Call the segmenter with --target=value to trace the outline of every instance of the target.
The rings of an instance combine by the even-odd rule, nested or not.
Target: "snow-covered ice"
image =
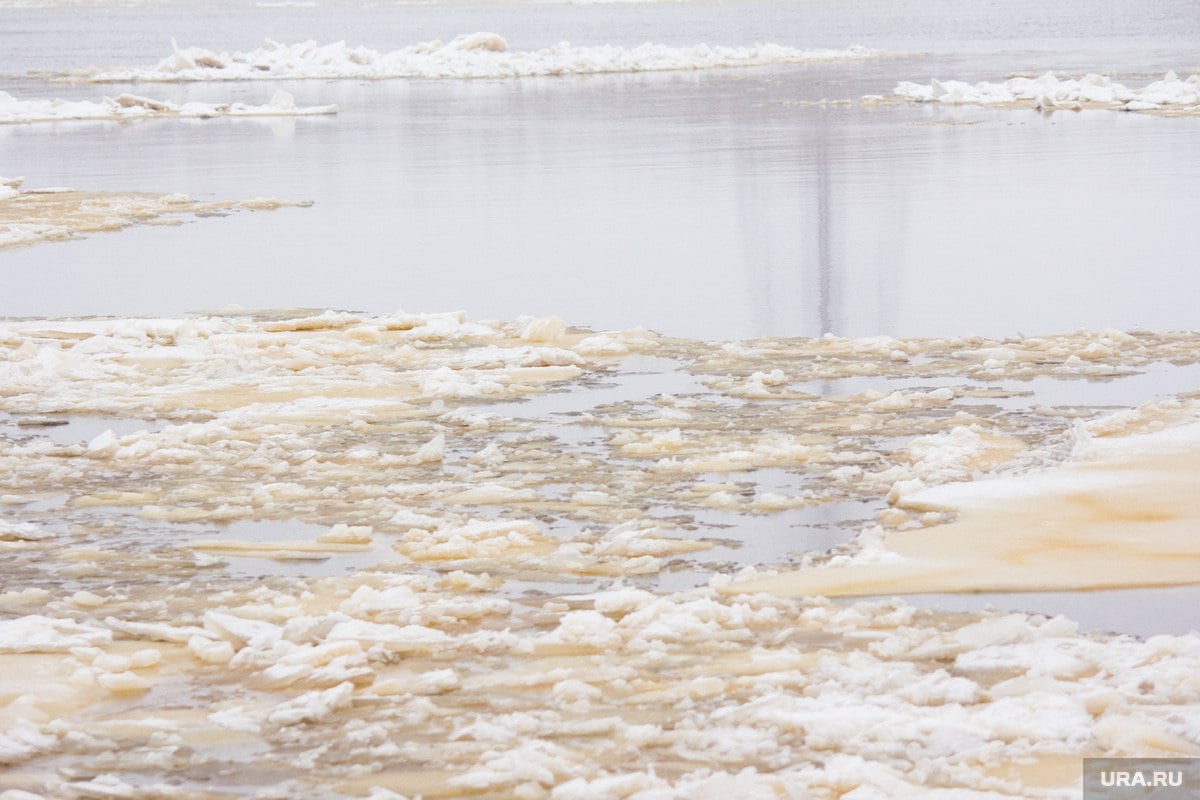
[[[1181,113],[1200,113],[1200,73],[1182,79],[1173,71],[1141,88],[1131,88],[1105,75],[1090,73],[1080,78],[1060,78],[1050,71],[1036,78],[1014,77],[1000,83],[990,82],[969,83],[955,80],[934,80],[928,84],[901,81],[893,91],[894,96],[910,101],[951,105],[1023,105],[1045,110],[1062,109],[1107,108],[1128,111],[1147,111]]]
[[[146,81],[151,82],[288,79],[494,78],[577,75],[748,67],[868,58],[880,55],[879,51],[857,46],[841,49],[799,49],[776,44],[759,44],[747,47],[712,46],[703,44],[680,48],[650,42],[632,48],[613,45],[579,46],[564,43],[534,51],[510,51],[504,38],[494,33],[479,32],[458,36],[446,43],[439,40],[419,43],[386,53],[363,47],[351,47],[342,42],[320,45],[313,41],[288,44],[267,40],[262,47],[246,52],[219,52],[197,47],[181,47],[173,42],[174,53],[152,66],[91,69],[65,73],[64,77],[100,82]]]

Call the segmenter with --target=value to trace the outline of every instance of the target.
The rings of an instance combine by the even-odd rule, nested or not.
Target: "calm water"
[[[20,96],[95,97],[129,90],[170,99],[266,101],[276,88],[288,88],[301,104],[339,103],[336,119],[156,121],[128,125],[79,123],[0,127],[0,174],[26,176],[29,185],[190,193],[200,198],[273,196],[316,201],[312,208],[197,221],[179,228],[146,228],[1,253],[0,315],[169,314],[227,305],[344,307],[372,311],[465,309],[478,318],[553,313],[596,327],[642,326],[711,339],[773,334],[929,334],[1045,332],[1087,327],[1192,328],[1196,319],[1200,144],[1196,121],[1102,112],[1041,114],[1031,111],[796,105],[796,101],[853,98],[890,89],[899,79],[999,79],[1014,71],[1107,71],[1138,85],[1166,69],[1200,69],[1200,7],[1190,0],[1119,3],[839,2],[790,2],[262,7],[246,3],[0,10],[0,86]],[[310,82],[200,85],[51,85],[22,76],[27,69],[153,63],[169,52],[169,38],[219,49],[253,48],[267,35],[282,41],[342,39],[383,49],[474,30],[496,30],[515,48],[599,43],[744,44],[765,40],[800,47],[871,46],[910,54],[861,62],[730,71],[499,81]]]

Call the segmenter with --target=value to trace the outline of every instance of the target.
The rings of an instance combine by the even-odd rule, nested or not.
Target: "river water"
[[[999,80],[1014,72],[1106,72],[1135,87],[1170,69],[1197,69],[1200,12],[1192,2],[977,5],[963,2],[781,2],[606,4],[322,4],[288,7],[242,3],[0,4],[0,86],[20,97],[92,98],[127,91],[178,100],[266,102],[277,87],[290,90],[301,105],[339,104],[336,118],[85,123],[0,127],[0,174],[27,176],[27,185],[188,193],[200,198],[280,197],[315,201],[313,207],[132,231],[5,253],[1,315],[166,314],[237,305],[335,307],[370,311],[464,309],[477,318],[556,313],[574,323],[606,328],[637,325],[708,340],[773,335],[1033,334],[1087,327],[1192,328],[1200,229],[1194,224],[1200,148],[1193,121],[1099,111],[1076,113],[908,106],[802,105],[887,92],[900,80]],[[495,30],[516,50],[556,44],[748,44],[762,40],[801,48],[867,46],[892,54],[869,60],[701,72],[475,81],[420,80],[152,85],[48,84],[27,70],[151,64],[170,53],[170,39],[219,50],[250,49],[264,41],[338,40],[385,50],[477,30]]]

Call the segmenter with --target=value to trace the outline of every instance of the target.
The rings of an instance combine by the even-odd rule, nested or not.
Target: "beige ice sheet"
[[[311,204],[263,198],[240,201],[197,201],[186,195],[178,194],[159,195],[143,193],[91,192],[66,189],[23,190],[7,199],[0,193],[0,249],[76,238],[91,233],[116,231],[138,224],[177,225],[182,223],[181,215],[217,216],[240,210],[270,210],[292,206],[306,206]],[[19,185],[19,180],[7,182]],[[6,185],[0,181],[0,191]]]
[[[946,485],[899,497],[897,505],[915,511],[957,511],[954,522],[915,530],[892,531],[883,536],[884,551],[842,566],[821,567],[733,583],[729,591],[766,591],[787,596],[847,596],[941,592],[1082,590],[1200,584],[1200,423],[1097,444],[1059,468],[1014,478]]]

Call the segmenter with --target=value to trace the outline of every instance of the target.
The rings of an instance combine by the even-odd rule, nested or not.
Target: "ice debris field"
[[[1023,558],[1075,541],[1086,554],[1094,526],[1073,516],[1076,501],[1110,491],[1112,470],[1159,480],[1145,453],[1196,460],[1198,401],[1183,395],[1124,410],[1041,402],[1027,387],[1049,379],[1099,392],[1156,365],[1200,363],[1198,335],[1097,332],[1014,338],[684,340],[639,329],[595,334],[552,318],[474,322],[462,314],[227,311],[182,319],[2,320],[0,325],[0,745],[8,797],[332,797],[705,798],[1078,798],[1081,755],[1200,755],[1200,635],[1085,634],[1064,617],[922,610],[889,596],[906,591],[906,565],[951,577],[965,570],[955,553],[980,544],[967,569],[983,575],[1005,563],[987,498],[1019,496],[1064,519],[1058,537],[1024,543]],[[1098,519],[1138,521],[1186,566],[1173,580],[1195,583],[1200,553],[1148,516],[1137,495],[1113,495]],[[812,547],[795,515],[836,503],[856,506],[833,546]],[[795,590],[808,577],[858,576],[882,568],[841,602]],[[1069,575],[1085,586],[1097,565],[1080,558],[1038,575],[1051,585]],[[1121,554],[1126,573],[1152,583],[1163,554]],[[779,548],[768,552],[746,532],[766,524]],[[1182,499],[1169,515],[1195,524],[1195,503]],[[950,531],[932,551],[906,543]]]

